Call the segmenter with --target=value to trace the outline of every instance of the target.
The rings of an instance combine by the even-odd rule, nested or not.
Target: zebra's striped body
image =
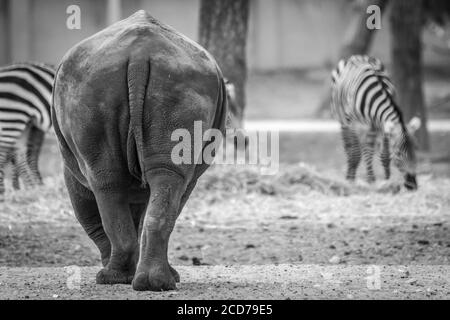
[[[8,162],[12,162],[14,166],[13,181],[14,188],[18,188],[18,175],[22,178],[25,185],[33,185],[42,183],[38,168],[38,158],[45,134],[51,126],[50,108],[52,87],[55,73],[52,68],[43,64],[33,63],[19,63],[0,68],[0,198],[4,193],[4,167]]]
[[[390,163],[392,158],[395,164],[405,176],[405,187],[412,189],[416,189],[415,172],[416,160],[411,135],[404,123],[401,111],[395,101],[395,90],[383,65],[379,60],[371,57],[358,55],[339,62],[337,67],[332,73],[332,111],[341,124],[343,140],[348,162],[347,179],[354,180],[357,168],[362,157],[367,167],[367,180],[372,183],[375,179],[372,163],[377,139],[381,137],[381,160],[387,180],[390,176]]]

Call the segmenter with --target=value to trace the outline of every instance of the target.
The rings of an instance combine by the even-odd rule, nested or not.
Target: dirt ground
[[[99,268],[87,267],[76,269],[72,267],[64,268],[0,268],[0,299],[129,299],[240,299],[249,297],[253,299],[404,299],[448,299],[450,295],[450,281],[448,277],[450,266],[383,266],[379,267],[367,266],[339,266],[295,265],[281,264],[283,265],[245,266],[199,266],[193,267],[181,266],[176,269],[183,275],[177,291],[161,292],[140,292],[132,291],[129,285],[120,285],[108,286],[95,284],[95,275]]]
[[[400,265],[418,270],[413,279],[426,285],[417,287],[401,286],[405,279],[397,279],[393,268],[386,273],[395,279],[383,293],[360,292],[355,288],[344,286],[337,291],[329,288],[318,294],[315,286],[295,279],[293,287],[297,294],[286,289],[272,290],[274,298],[286,294],[295,298],[321,297],[342,298],[347,295],[364,298],[377,297],[390,298],[427,297],[427,289],[434,290],[433,297],[450,298],[448,281],[450,260],[450,179],[423,175],[419,177],[420,189],[416,192],[403,191],[396,182],[378,182],[376,186],[369,186],[360,180],[354,186],[331,174],[317,171],[305,165],[285,165],[276,176],[261,176],[256,169],[226,166],[212,168],[202,179],[179,219],[171,238],[169,258],[173,265],[191,267],[182,269],[188,276],[180,286],[180,297],[232,297],[228,290],[236,284],[211,281],[203,283],[198,278],[202,272],[198,267],[219,266],[251,266],[268,277],[279,269],[269,269],[278,266],[291,266],[301,271],[322,266],[338,266],[343,274],[352,275],[354,267],[360,273],[366,272],[368,266],[375,265],[381,268]],[[99,266],[98,253],[74,218],[61,178],[48,178],[43,189],[8,193],[7,201],[0,205],[0,265],[4,267],[0,271],[0,298],[48,297],[52,282],[45,285],[41,296],[35,294],[41,280],[63,270],[48,267],[81,266]],[[88,293],[77,297],[137,298],[130,288],[121,287],[124,296],[112,294],[112,289],[94,286],[91,280],[95,271],[86,268]],[[239,285],[234,297],[254,298],[271,297],[263,293],[274,283],[267,283],[251,294],[254,285]],[[74,294],[57,286],[59,296],[69,298]],[[218,268],[204,271],[214,280]],[[33,274],[37,275],[36,283],[23,286],[28,281]],[[203,291],[212,286],[223,288],[211,291],[209,296]],[[23,269],[22,267],[47,267],[42,269]],[[54,281],[60,282],[65,279],[58,276]],[[190,292],[192,286],[199,288]],[[13,277],[22,273],[23,277]],[[190,281],[198,282],[193,286]]]

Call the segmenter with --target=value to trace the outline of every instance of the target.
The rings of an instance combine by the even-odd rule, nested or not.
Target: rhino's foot
[[[96,283],[99,284],[131,284],[134,276],[134,272],[127,271],[115,270],[103,268],[103,269],[98,272],[96,278]]]
[[[170,271],[175,280],[175,282],[179,283],[180,281],[180,276],[176,269],[175,269],[171,266],[169,264]]]
[[[177,272],[172,268],[168,265],[164,266],[152,266],[148,272],[137,272],[132,282],[132,286],[134,290],[141,291],[159,291],[176,290],[176,275],[179,281],[179,276]]]

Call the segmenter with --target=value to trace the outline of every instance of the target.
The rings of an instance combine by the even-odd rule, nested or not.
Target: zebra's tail
[[[146,94],[149,81],[150,71],[150,61],[141,59],[130,59],[127,71],[128,96],[130,115],[130,122],[129,137],[134,138],[135,148],[135,154],[137,154],[137,161],[140,168],[141,180],[143,184],[146,184],[143,149],[144,151],[143,136],[143,127],[144,107]]]

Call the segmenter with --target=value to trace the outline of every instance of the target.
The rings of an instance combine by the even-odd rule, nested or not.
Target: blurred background
[[[124,1],[110,0],[0,0],[0,44],[0,64],[6,64],[14,61],[33,60],[57,64],[67,50],[81,40],[97,32],[117,20],[127,17],[139,9],[144,9],[158,19],[180,31],[195,41],[199,41],[199,32],[200,0],[128,0]],[[334,66],[351,20],[355,13],[353,1],[345,0],[249,0],[248,5],[248,23],[247,52],[248,67],[250,71],[308,70]],[[450,50],[445,40],[449,41],[450,37],[441,41],[431,28],[425,28],[423,34],[425,67],[433,68],[449,67]],[[390,64],[390,36],[389,5],[383,13],[382,29],[376,32],[370,52],[386,63]],[[71,5],[78,5],[81,10],[81,29],[70,30],[65,26],[68,15],[65,10]]]
[[[81,40],[142,8],[156,18],[169,25],[206,47],[216,58],[225,74],[236,86],[238,103],[233,112],[241,125],[259,120],[278,121],[275,126],[282,131],[280,162],[314,162],[316,166],[343,171],[343,159],[339,131],[328,132],[316,131],[299,133],[294,129],[301,128],[303,121],[311,122],[331,118],[329,107],[329,83],[330,71],[340,58],[359,53],[367,53],[380,59],[387,65],[399,92],[399,103],[408,119],[415,115],[421,116],[424,124],[418,136],[428,171],[431,165],[438,173],[450,174],[450,137],[444,120],[450,118],[450,53],[449,0],[390,1],[386,0],[231,0],[227,1],[211,0],[0,0],[0,65],[21,61],[39,61],[57,65],[67,50]],[[381,9],[381,29],[369,30],[366,26],[368,6],[375,4]],[[80,29],[69,29],[66,24],[72,12],[66,10],[72,5],[80,7]],[[427,125],[429,119],[440,121],[429,129]],[[47,166],[53,163],[53,154],[42,165]],[[256,129],[266,129],[261,123],[253,123]],[[47,152],[53,152],[49,143]]]

